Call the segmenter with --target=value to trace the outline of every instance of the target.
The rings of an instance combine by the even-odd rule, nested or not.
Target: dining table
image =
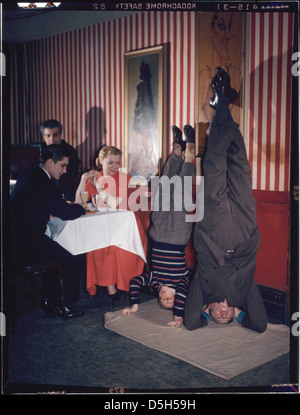
[[[75,255],[82,254],[111,246],[115,246],[122,249],[137,255],[146,263],[147,261],[145,252],[145,248],[142,241],[136,217],[133,211],[127,210],[117,210],[106,208],[88,212],[76,219],[72,220],[62,220],[54,216],[47,224],[46,234],[72,254]]]

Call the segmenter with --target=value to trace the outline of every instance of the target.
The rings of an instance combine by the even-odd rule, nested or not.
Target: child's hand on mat
[[[180,326],[183,322],[183,318],[181,317],[174,316],[173,321],[169,322],[168,325],[168,326],[172,327],[176,327]]]
[[[133,305],[122,310],[122,315],[129,315],[131,313],[138,311],[138,304],[133,304]]]

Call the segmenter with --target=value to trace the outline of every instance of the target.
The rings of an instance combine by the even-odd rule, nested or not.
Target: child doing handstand
[[[174,141],[173,152],[169,157],[164,167],[163,175],[171,179],[175,190],[169,194],[170,200],[170,209],[163,209],[160,203],[159,210],[153,210],[151,214],[152,224],[149,231],[152,242],[151,258],[152,262],[152,270],[136,277],[131,280],[129,294],[131,306],[126,308],[122,311],[123,315],[138,311],[139,303],[139,292],[143,286],[150,286],[158,292],[159,304],[164,308],[173,309],[173,320],[167,324],[174,327],[182,325],[184,308],[190,273],[186,263],[185,254],[185,249],[190,237],[192,229],[192,222],[186,221],[186,217],[192,208],[192,203],[186,203],[185,193],[192,194],[192,185],[196,172],[196,168],[193,162],[195,157],[194,146],[194,131],[191,126],[185,126],[184,131],[187,137],[186,142],[182,140],[182,133],[177,127],[173,126]],[[174,209],[174,200],[178,196],[181,200],[185,199],[180,210]],[[160,182],[157,195],[161,203],[165,190]],[[185,148],[185,156],[183,161],[181,154]],[[181,181],[182,186],[176,186],[177,180]],[[183,179],[189,176],[189,180]]]

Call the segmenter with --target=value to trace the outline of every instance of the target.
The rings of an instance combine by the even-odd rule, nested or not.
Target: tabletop
[[[126,210],[112,210],[108,209],[104,211],[91,212],[76,219],[64,221],[58,218],[54,218],[48,222],[46,234],[74,255],[80,254],[107,247],[113,245],[138,255],[146,262],[146,258],[134,212]]]

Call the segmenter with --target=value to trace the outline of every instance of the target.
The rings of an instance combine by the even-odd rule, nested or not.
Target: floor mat
[[[172,320],[172,311],[160,308],[156,299],[140,304],[138,312],[127,316],[122,316],[122,310],[105,313],[105,328],[146,346],[177,358],[224,379],[229,379],[289,352],[289,327],[282,325],[268,324],[267,330],[262,334],[242,328],[236,321],[226,325],[219,325],[211,321],[208,326],[194,331],[188,331],[184,326],[176,327],[168,327],[167,323]]]

